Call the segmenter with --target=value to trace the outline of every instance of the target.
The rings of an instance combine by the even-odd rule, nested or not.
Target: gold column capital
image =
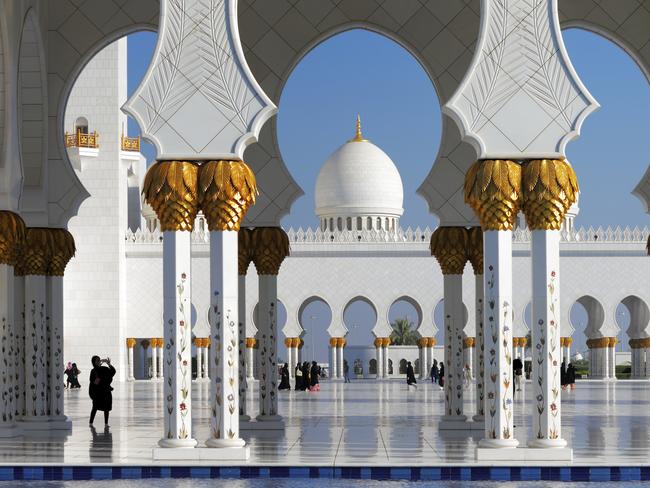
[[[0,263],[12,266],[15,266],[21,248],[24,244],[26,237],[26,227],[22,218],[16,213],[2,209],[0,212]]]
[[[608,347],[616,347],[614,346],[618,343],[618,339],[615,337],[609,337],[609,342]]]
[[[239,229],[238,234],[238,272],[239,276],[246,276],[249,266],[253,259],[252,250],[252,229],[243,227]]]
[[[153,208],[160,222],[162,231],[192,231],[199,206],[199,201],[197,189],[198,166],[195,162],[181,161],[159,161],[150,167],[145,176],[142,192],[148,204]]]
[[[572,167],[566,160],[552,159],[541,159],[525,162],[523,169],[522,209],[525,215],[528,227],[532,230],[560,230],[566,213],[575,202],[579,192],[579,188],[576,175]]]
[[[465,176],[464,188],[465,202],[473,208],[479,218],[483,231],[499,230],[512,230],[514,225],[519,208],[521,195],[521,166],[514,161],[506,160],[479,160],[470,167]]]
[[[134,347],[136,343],[137,342],[135,338],[127,338],[126,341],[127,348],[130,349],[134,348]]]
[[[338,338],[336,337],[332,337],[329,339],[329,343],[330,347],[337,347],[338,343]]]
[[[247,337],[245,341],[245,347],[250,349],[255,347],[257,341],[256,340],[254,337]]]
[[[462,274],[468,259],[467,251],[469,243],[469,237],[468,230],[464,227],[438,227],[431,236],[430,245],[431,254],[436,258],[441,268],[443,275],[455,275]]]
[[[259,275],[277,275],[283,261],[290,253],[289,239],[285,231],[279,227],[258,227],[253,229],[251,242],[252,248],[252,258]]]
[[[51,234],[51,243],[52,247],[51,252],[51,259],[48,268],[48,275],[55,276],[64,276],[65,269],[69,261],[74,257],[76,250],[74,238],[67,229],[53,228],[48,230]]]
[[[293,338],[289,337],[287,337],[284,339],[284,343],[285,347],[290,348],[292,347],[293,342]]]
[[[210,231],[238,231],[245,215],[248,210],[255,202],[258,191],[254,173],[246,163],[242,161],[219,160],[206,162],[200,166],[198,180],[200,206],[206,218]]]
[[[373,342],[374,346],[377,348],[381,347],[383,342],[382,338],[378,337],[376,337]]]
[[[391,341],[389,337],[386,337],[382,338],[382,346],[384,347],[388,347],[391,343]]]
[[[420,337],[422,338],[418,339],[417,344],[420,348],[424,348],[427,347],[428,343],[428,338],[424,337]],[[375,343],[377,341],[376,339]]]
[[[427,347],[432,347],[436,346],[437,342],[435,338],[433,337],[429,337]]]
[[[483,237],[483,231],[481,227],[477,226],[468,229],[468,242],[467,257],[472,266],[475,275],[483,275],[484,271]]]
[[[475,338],[473,337],[468,337],[463,339],[463,349],[473,348],[475,345]]]
[[[26,229],[25,240],[17,257],[14,272],[16,276],[33,275],[47,275],[52,255],[53,246],[51,229],[38,227],[31,227]]]
[[[337,339],[337,346],[341,348],[343,348],[346,346],[347,342],[345,338],[344,337],[340,337],[338,338]]]

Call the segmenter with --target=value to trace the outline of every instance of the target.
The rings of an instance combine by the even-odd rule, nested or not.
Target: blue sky
[[[279,106],[278,133],[281,152],[287,166],[305,192],[305,196],[294,203],[291,213],[282,221],[285,226],[313,226],[317,224],[313,211],[314,186],[319,169],[328,156],[353,135],[356,114],[361,113],[365,136],[384,150],[396,163],[404,183],[404,207],[403,226],[433,226],[438,221],[428,212],[426,202],[414,193],[434,161],[440,142],[440,108],[435,91],[425,72],[410,54],[391,40],[367,31],[353,30],[331,38],[306,55],[293,72],[284,89]],[[577,71],[602,108],[586,119],[580,138],[569,144],[567,154],[577,173],[581,187],[580,214],[576,223],[583,226],[614,225],[650,225],[650,217],[644,213],[641,203],[630,193],[643,174],[650,160],[647,149],[650,88],[641,71],[627,54],[611,42],[586,31],[572,29],[564,32],[565,44]],[[146,66],[155,46],[155,33],[139,33],[129,37],[129,91],[133,91],[146,71]],[[362,303],[356,303],[345,313],[345,321],[350,331],[349,344],[369,344],[375,319]],[[324,305],[316,303],[305,309],[303,327],[309,330],[314,315],[316,359],[326,360],[326,329],[331,315]],[[391,313],[391,319],[407,315],[416,322],[414,309],[406,304],[399,304]],[[577,349],[584,349],[584,335],[580,332],[575,336]],[[137,126],[131,121],[129,128],[131,134],[138,133]],[[150,147],[146,154],[151,160],[156,156]],[[283,357],[285,347],[281,344],[278,356]],[[432,311],[427,311],[424,320],[431,320]],[[304,352],[309,355],[310,343]]]

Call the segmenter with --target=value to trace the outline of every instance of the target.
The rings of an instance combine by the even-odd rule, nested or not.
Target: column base
[[[244,440],[240,438],[234,439],[225,439],[209,438],[205,443],[207,448],[218,449],[237,449],[242,448],[247,444]]]
[[[239,420],[240,424],[242,423],[246,423],[251,421],[251,417],[249,415],[243,414],[245,415],[239,415]]]
[[[480,447],[476,449],[476,461],[485,461],[522,462],[573,461],[573,453],[571,448],[553,448],[549,449],[531,448],[516,448],[512,447],[500,448],[484,448]]]
[[[154,448],[154,452],[160,448],[167,450],[167,449],[171,450],[182,449],[184,450],[194,448],[199,444],[195,439],[171,439],[163,438],[158,441],[159,448]]]
[[[250,456],[250,450],[248,446],[236,447],[212,448],[207,447],[197,448],[153,448],[153,460],[176,461],[247,461]]]
[[[44,416],[42,417],[23,417],[20,421],[20,426],[23,431],[72,431],[72,422],[65,416]]]
[[[552,449],[563,448],[567,446],[567,442],[563,439],[533,439],[528,442],[528,448],[539,449]]]
[[[21,436],[23,432],[23,430],[21,426],[14,422],[9,424],[5,424],[0,426],[0,438],[11,438]]]
[[[129,382],[133,382],[135,381],[135,377],[128,377],[126,381]]]
[[[479,422],[484,423],[485,418],[484,415],[477,415],[479,414],[472,416],[472,420],[475,422]]]
[[[499,450],[514,449],[519,445],[519,441],[516,439],[489,439],[485,438],[480,440],[478,449]]]

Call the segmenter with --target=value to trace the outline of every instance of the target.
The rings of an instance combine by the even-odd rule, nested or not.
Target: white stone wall
[[[64,283],[65,342],[64,347],[64,361],[75,361],[84,372],[89,370],[91,355],[97,354],[103,357],[110,356],[117,370],[120,379],[124,379],[127,369],[125,344],[127,323],[126,308],[127,285],[125,264],[124,231],[127,220],[126,163],[120,160],[120,141],[121,129],[126,119],[119,109],[126,97],[126,40],[124,39],[110,45],[90,61],[78,79],[69,99],[65,120],[67,132],[74,132],[74,121],[82,115],[89,121],[89,132],[97,131],[99,135],[99,151],[97,157],[82,157],[81,170],[76,173],[91,196],[82,204],[77,216],[70,221],[69,228],[75,239],[77,252],[67,267]]]

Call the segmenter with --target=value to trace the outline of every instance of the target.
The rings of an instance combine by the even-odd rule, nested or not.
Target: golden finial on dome
[[[361,129],[361,121],[359,113],[357,116],[356,127],[356,133],[355,137],[349,142],[366,142],[367,140],[363,138],[362,132]]]

